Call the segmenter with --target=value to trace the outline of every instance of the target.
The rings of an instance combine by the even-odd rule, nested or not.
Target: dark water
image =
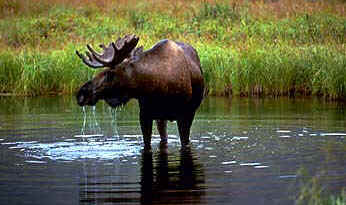
[[[243,99],[207,98],[199,110],[192,128],[192,148],[181,149],[178,138],[176,124],[169,122],[169,149],[159,149],[159,136],[154,136],[152,153],[143,153],[141,134],[138,121],[138,107],[135,101],[131,101],[129,105],[115,112],[102,103],[98,104],[94,112],[91,107],[84,111],[77,106],[73,98],[48,97],[31,99],[17,98],[0,98],[0,204],[7,204],[293,204],[303,184],[301,178],[317,176],[326,192],[337,193],[346,186],[346,104],[328,103],[314,99],[299,99],[295,100],[283,99]],[[307,170],[308,176],[298,175],[301,169]]]

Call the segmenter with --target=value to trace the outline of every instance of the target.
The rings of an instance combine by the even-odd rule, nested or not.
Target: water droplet
[[[283,175],[278,177],[281,179],[288,178],[295,178],[298,176],[296,175]]]
[[[267,168],[270,166],[261,165],[259,166],[254,166],[254,168],[258,169]]]
[[[139,138],[142,136],[140,135],[123,135],[124,138]]]
[[[223,165],[234,164],[238,163],[236,162],[238,161],[227,161],[225,162],[220,163]]]
[[[30,160],[26,160],[28,161],[24,161],[27,163],[36,164],[43,164],[48,163],[44,161]]]
[[[15,142],[4,142],[6,143],[1,143],[1,145],[14,145],[18,143]]]
[[[346,136],[346,133],[321,133],[321,136]]]
[[[76,139],[65,139],[64,141],[68,142],[72,141],[76,141]]]
[[[275,132],[282,133],[290,133],[292,131],[286,130],[278,130]]]
[[[78,138],[87,138],[98,137],[102,137],[105,135],[99,134],[92,134],[88,135],[84,134],[85,135],[76,135],[73,137]]]
[[[246,140],[249,138],[247,137],[236,137],[238,136],[234,137],[231,139],[231,141],[236,140]]]
[[[282,138],[291,138],[293,136],[288,135],[285,135],[281,136],[278,137]]]
[[[168,135],[168,138],[174,139],[178,139],[179,137],[176,135]]]
[[[20,149],[22,147],[18,147],[17,146],[13,147],[8,147],[8,149]]]
[[[210,150],[208,151],[213,150],[215,149],[211,147],[205,147],[205,150]]]
[[[252,163],[241,163],[240,166],[258,166],[262,164],[260,163],[258,163],[254,162]]]

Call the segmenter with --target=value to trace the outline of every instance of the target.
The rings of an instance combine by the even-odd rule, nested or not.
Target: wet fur
[[[140,112],[140,120],[145,146],[150,147],[153,120],[158,120],[157,126],[163,141],[167,141],[167,131],[166,133],[167,120],[176,120],[178,124],[179,133],[182,144],[185,145],[189,143],[190,128],[196,111],[200,104],[203,98],[204,88],[204,81],[199,58],[196,51],[190,45],[169,40],[162,40],[147,51],[138,50],[130,57],[126,59],[120,64],[113,68],[108,68],[98,74],[95,78],[83,85],[77,94],[77,101],[79,105],[94,105],[98,100],[103,99],[112,107],[116,107],[127,103],[132,98],[139,100]]]

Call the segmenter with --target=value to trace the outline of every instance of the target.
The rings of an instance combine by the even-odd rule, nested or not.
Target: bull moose
[[[162,40],[157,43],[149,50],[143,51],[143,47],[136,47],[140,38],[134,35],[126,35],[115,42],[111,42],[107,47],[101,43],[100,48],[104,50],[101,54],[97,52],[91,47],[87,45],[88,50],[85,56],[76,51],[76,53],[87,66],[94,68],[108,67],[99,73],[91,80],[85,83],[79,90],[76,95],[78,104],[81,106],[89,105],[93,106],[101,99],[105,100],[111,107],[115,107],[126,104],[131,98],[138,99],[140,110],[139,116],[145,149],[151,149],[151,140],[153,120],[156,120],[157,128],[161,138],[161,143],[167,144],[167,120],[173,121],[177,121],[181,144],[184,146],[189,144],[190,129],[197,109],[201,103],[204,93],[204,80],[201,68],[199,57],[195,49],[191,46],[187,44],[170,40]]]

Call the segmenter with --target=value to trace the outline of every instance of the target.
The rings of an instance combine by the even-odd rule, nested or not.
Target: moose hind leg
[[[157,129],[160,135],[161,141],[162,145],[163,144],[167,143],[168,138],[167,129],[167,120],[156,120]]]
[[[190,129],[192,124],[192,122],[194,118],[194,112],[193,114],[185,116],[177,121],[178,128],[180,137],[180,139],[182,146],[185,146],[189,144]]]
[[[144,148],[148,150],[151,149],[151,144],[152,128],[153,120],[151,119],[147,119],[141,116],[140,117],[140,123],[143,136],[144,146],[145,146]]]

